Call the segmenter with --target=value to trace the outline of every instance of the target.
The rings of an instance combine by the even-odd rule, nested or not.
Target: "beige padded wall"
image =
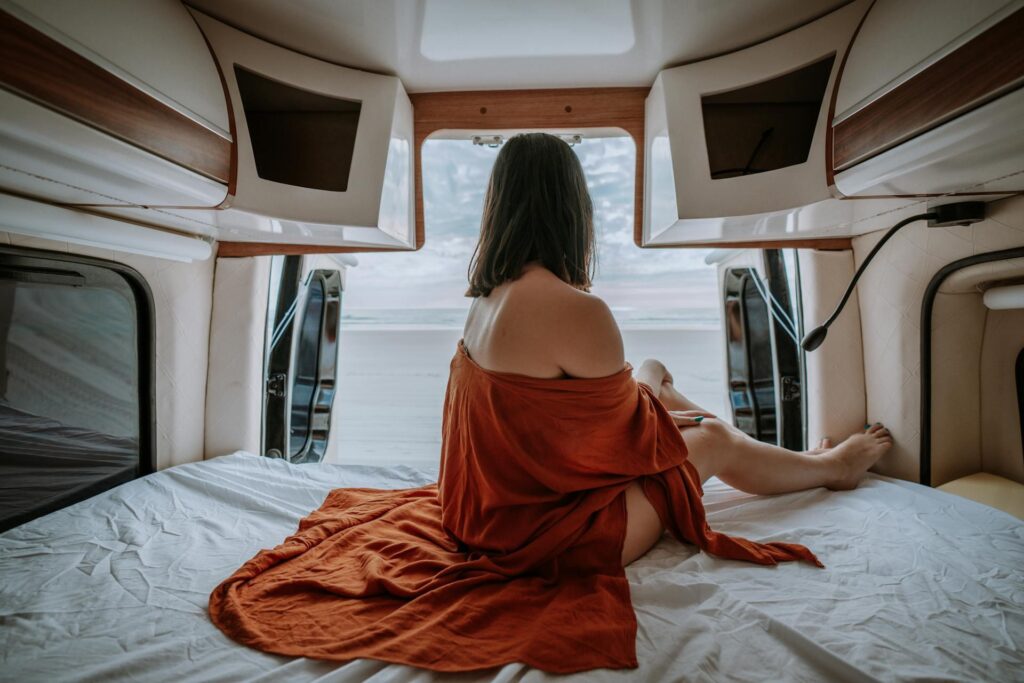
[[[1014,369],[1017,356],[1024,347],[1024,309],[988,311],[981,357],[981,445],[983,470],[1024,484],[1024,455],[1022,451],[1020,418]]]
[[[972,255],[1024,245],[1024,197],[1015,197],[989,204],[987,220],[969,227],[929,228],[922,221],[904,228],[883,249],[861,279],[859,288],[868,418],[884,422],[894,434],[896,444],[874,469],[884,474],[914,481],[919,478],[920,408],[920,315],[924,292],[933,275],[946,264]],[[884,233],[877,231],[853,239],[854,253],[858,265]]]
[[[980,364],[987,309],[983,305],[980,294],[975,287],[973,291],[946,293],[940,292],[935,298],[932,315],[932,437],[931,446],[932,484],[936,486],[982,471],[980,385]]]
[[[261,452],[265,334],[271,257],[217,259],[214,287],[209,369],[207,386],[205,454],[208,458],[240,450],[256,453]]]
[[[155,309],[156,341],[156,369],[157,468],[161,469],[178,464],[200,460],[203,456],[206,380],[211,311],[214,259],[190,264],[41,239],[26,237],[0,232],[0,243],[43,250],[77,254],[122,263],[135,269],[144,277],[152,291]]]
[[[830,437],[835,442],[862,429],[865,422],[865,385],[858,295],[855,291],[845,309],[830,328],[826,340],[816,351],[805,354],[805,390],[807,409],[807,430],[808,444],[814,446],[824,437]],[[854,260],[852,251],[832,251],[798,250],[804,323],[804,330],[809,331],[825,320],[837,304],[854,273]]]

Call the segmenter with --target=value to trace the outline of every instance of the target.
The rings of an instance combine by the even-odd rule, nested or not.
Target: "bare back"
[[[541,266],[529,263],[519,278],[495,288],[489,296],[476,298],[470,310],[463,337],[468,354],[479,364],[489,370],[542,378],[573,377],[602,377],[618,372],[625,364],[621,335],[607,305],[597,297],[572,287]]]

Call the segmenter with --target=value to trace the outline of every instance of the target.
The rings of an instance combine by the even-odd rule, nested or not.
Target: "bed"
[[[667,537],[627,571],[639,623],[637,643],[639,670],[598,670],[566,678],[579,681],[871,680],[1024,681],[1024,523],[1009,514],[933,489],[872,474],[856,491],[836,493],[818,490],[772,497],[748,496],[712,479],[706,488],[705,502],[713,528],[759,540],[800,540],[818,553],[827,570],[794,563],[768,568],[715,559]],[[340,664],[270,655],[235,644],[210,624],[205,610],[210,590],[260,549],[278,544],[334,487],[415,487],[433,481],[434,474],[406,467],[294,465],[241,452],[154,473],[0,534],[0,679],[23,681],[94,680],[177,681],[538,681],[556,678],[519,664],[477,673],[450,676],[368,660]]]

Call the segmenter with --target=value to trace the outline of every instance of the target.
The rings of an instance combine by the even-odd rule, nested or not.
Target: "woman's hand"
[[[705,411],[699,410],[673,411],[668,412],[676,425],[681,430],[699,426],[704,419],[709,418],[716,418],[715,414]]]

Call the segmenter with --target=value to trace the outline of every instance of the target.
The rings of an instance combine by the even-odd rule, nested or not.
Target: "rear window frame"
[[[20,247],[11,245],[0,245],[0,255],[3,265],[40,270],[80,265],[107,270],[123,279],[132,296],[136,311],[138,386],[138,442],[139,458],[133,479],[156,472],[156,438],[157,430],[155,370],[156,346],[155,306],[151,289],[143,275],[130,266],[114,261],[76,254]],[[64,498],[25,519],[19,519],[10,528],[86,499],[101,492],[90,487],[80,494]]]

